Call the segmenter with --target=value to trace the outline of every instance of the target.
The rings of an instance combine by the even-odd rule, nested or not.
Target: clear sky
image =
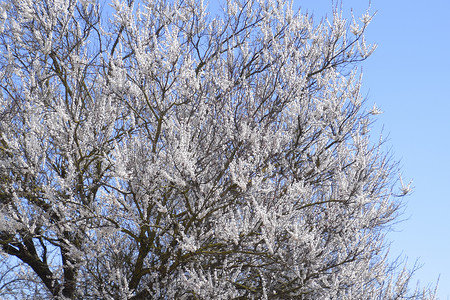
[[[371,0],[371,12],[376,14],[366,33],[367,42],[377,43],[378,47],[372,56],[362,63],[363,73],[363,91],[368,97],[368,109],[375,103],[385,113],[378,115],[373,134],[377,134],[383,128],[384,136],[388,137],[387,146],[395,160],[399,161],[404,181],[408,182],[413,179],[414,192],[403,199],[406,205],[403,217],[404,221],[395,225],[395,231],[387,235],[391,243],[390,255],[392,259],[400,256],[406,260],[410,269],[417,260],[422,267],[414,274],[413,283],[419,281],[421,286],[434,286],[439,276],[438,299],[450,300],[450,157],[450,63],[450,0],[440,0],[417,1],[411,0]],[[316,20],[331,14],[332,0],[294,0],[294,6],[313,13]],[[344,15],[351,17],[351,9],[356,17],[364,13],[369,6],[369,0],[342,0]],[[218,2],[210,0],[210,6],[214,7]]]
[[[389,234],[388,238],[392,243],[390,253],[392,259],[401,256],[408,259],[408,264],[411,268],[416,261],[422,266],[415,274],[413,281],[419,281],[421,286],[434,285],[440,275],[437,299],[450,300],[450,158],[450,0],[440,0],[416,1],[412,0],[371,0],[371,12],[376,14],[366,33],[367,41],[378,44],[377,49],[369,59],[362,63],[363,73],[363,91],[368,97],[368,108],[375,103],[384,113],[378,116],[374,133],[382,127],[388,137],[387,146],[391,151],[395,160],[399,160],[404,181],[413,180],[414,192],[403,199],[406,205],[403,217],[404,221],[395,226],[396,231]],[[294,0],[294,6],[314,13],[317,20],[331,12],[333,0]],[[342,0],[343,13],[349,17],[352,8],[356,17],[362,14],[369,6],[369,0]],[[209,0],[211,9],[217,6],[217,0]]]
[[[413,1],[409,0],[371,0],[371,12],[377,12],[366,33],[367,41],[378,43],[378,48],[370,58],[362,64],[363,70],[363,90],[368,96],[368,104],[375,103],[385,113],[378,116],[376,127],[384,126],[384,132],[389,135],[388,145],[396,160],[400,161],[403,176],[406,181],[413,179],[414,193],[403,199],[406,203],[404,216],[405,221],[396,225],[396,232],[390,233],[389,238],[392,242],[391,257],[401,255],[408,257],[408,265],[412,266],[417,258],[423,267],[415,273],[414,281],[420,281],[421,286],[434,283],[440,274],[440,280],[437,296],[444,300],[450,299],[450,170],[450,0]],[[295,5],[314,12],[317,18],[330,11],[331,0],[294,0]],[[344,12],[348,14],[353,7],[355,16],[363,13],[369,4],[369,0],[342,0]]]

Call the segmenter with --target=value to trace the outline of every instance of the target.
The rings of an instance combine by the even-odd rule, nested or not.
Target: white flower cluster
[[[427,292],[408,292],[409,271],[395,273],[385,256],[384,231],[398,215],[399,199],[391,196],[394,163],[369,138],[370,118],[382,112],[375,106],[366,114],[360,91],[361,82],[356,63],[370,55],[375,47],[366,45],[363,34],[372,17],[368,13],[349,27],[339,10],[330,19],[316,24],[308,15],[293,11],[290,0],[224,0],[221,15],[209,14],[203,1],[113,0],[111,4],[69,0],[50,1],[6,0],[0,4],[0,220],[0,251],[7,262],[0,267],[0,290],[0,298],[13,299],[396,299],[409,296],[417,299],[425,297]],[[401,195],[410,192],[410,184],[402,184]]]

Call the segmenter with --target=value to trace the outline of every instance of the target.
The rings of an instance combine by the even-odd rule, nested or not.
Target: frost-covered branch
[[[110,299],[362,299],[433,298],[428,290],[408,292],[411,271],[397,271],[386,257],[385,232],[399,214],[400,199],[391,197],[397,165],[369,137],[371,118],[381,112],[376,106],[367,112],[360,94],[361,79],[357,67],[375,48],[365,43],[364,32],[372,17],[369,13],[350,24],[336,9],[331,20],[315,23],[310,16],[294,11],[289,1],[223,1],[220,13],[215,18],[201,0],[115,1],[108,3],[69,0],[51,1],[5,0],[0,5],[0,251],[5,259],[0,278],[0,295],[7,298]],[[402,193],[410,188],[402,183]]]

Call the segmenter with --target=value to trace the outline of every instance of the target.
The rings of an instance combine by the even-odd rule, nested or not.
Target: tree
[[[369,12],[349,23],[336,8],[331,20],[314,23],[309,14],[295,13],[287,1],[264,0],[228,1],[222,5],[222,13],[215,17],[198,0],[120,2],[102,3],[71,0],[50,1],[8,0],[1,2],[0,65],[1,106],[0,129],[0,248],[5,259],[0,284],[2,296],[65,299],[397,299],[408,296],[416,299],[434,296],[426,290],[410,291],[410,273],[388,262],[385,234],[398,215],[402,202],[392,195],[396,165],[368,136],[373,112],[364,109],[358,63],[368,57],[375,47],[365,45],[364,32],[371,19]]]

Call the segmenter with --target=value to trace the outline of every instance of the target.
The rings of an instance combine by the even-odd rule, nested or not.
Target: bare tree
[[[213,17],[201,0],[115,1],[109,3],[69,0],[52,1],[6,0],[0,4],[0,248],[6,260],[0,278],[0,292],[3,297],[73,299],[389,299],[434,297],[428,290],[408,291],[411,272],[395,268],[386,259],[385,233],[398,214],[401,201],[392,196],[396,164],[368,139],[372,112],[364,109],[357,63],[370,55],[375,47],[366,45],[363,34],[372,17],[368,12],[358,21],[347,22],[336,9],[331,20],[315,24],[310,16],[295,12],[287,1],[264,0],[226,1],[220,15]]]

